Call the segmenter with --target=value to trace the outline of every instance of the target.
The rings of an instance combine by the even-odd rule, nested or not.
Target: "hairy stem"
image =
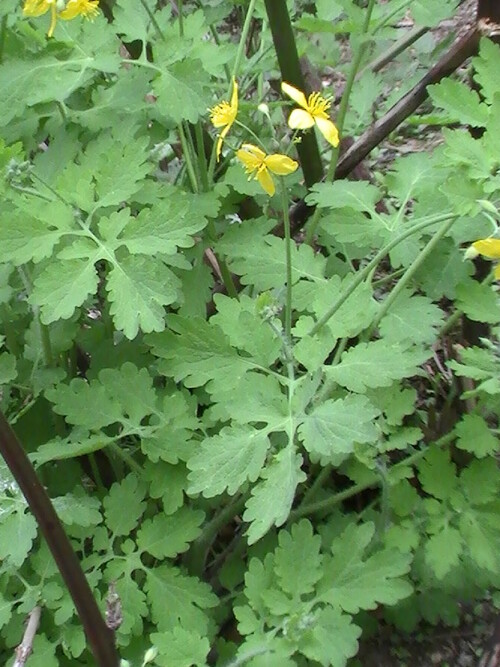
[[[317,333],[331,318],[355,290],[370,274],[376,267],[381,260],[395,247],[407,238],[431,225],[456,217],[455,214],[445,213],[427,219],[413,226],[392,240],[377,253],[373,258],[354,278],[344,293],[340,295],[331,307],[319,321],[313,326],[308,335],[311,336]]]

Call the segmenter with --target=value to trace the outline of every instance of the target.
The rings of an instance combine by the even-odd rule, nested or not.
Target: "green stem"
[[[140,0],[142,5],[145,10],[155,29],[159,37],[163,41],[165,41],[165,37],[158,23],[154,14],[149,7],[146,0]],[[144,50],[144,45],[143,46],[143,52]]]
[[[202,123],[198,121],[195,126],[196,146],[196,151],[198,159],[198,168],[203,192],[209,192],[209,185],[207,164],[205,152],[205,148]]]
[[[448,231],[455,222],[455,217],[445,220],[443,224],[408,268],[403,276],[383,303],[369,330],[368,338],[378,326],[380,322],[387,313],[395,301],[412,278],[435,248],[437,244]]]
[[[16,330],[12,323],[12,317],[6,304],[2,304],[0,307],[0,311],[3,331],[5,336],[7,347],[10,353],[17,357],[21,354],[21,348],[18,342],[18,335]]]
[[[455,214],[447,213],[430,217],[413,226],[392,240],[377,253],[373,258],[354,278],[344,293],[340,295],[336,301],[320,320],[313,326],[308,335],[312,336],[318,332],[330,319],[351,295],[360,284],[366,279],[379,263],[394,247],[414,234],[438,222],[442,222],[455,216]]]
[[[238,292],[234,284],[233,279],[226,262],[223,258],[217,256],[217,260],[219,267],[222,280],[229,296],[233,298],[238,298]],[[215,244],[217,239],[217,235],[214,221],[210,219],[207,228],[209,239]]]
[[[367,35],[373,10],[375,4],[375,0],[370,0],[367,8],[364,22],[362,28],[361,33],[363,37],[351,64],[348,74],[344,90],[337,114],[336,123],[340,136],[342,136],[349,100],[356,77],[364,54],[368,43]],[[307,227],[305,238],[305,242],[310,245],[314,238],[321,216],[321,209],[317,207]],[[333,182],[341,148],[338,146],[332,149],[332,155],[328,170],[325,178],[326,182]]]
[[[286,260],[286,293],[285,316],[285,336],[289,346],[291,343],[292,305],[292,259],[291,252],[292,244],[288,203],[288,194],[284,178],[280,178],[282,194],[282,203],[284,226],[284,233]]]
[[[224,526],[236,516],[240,514],[246,502],[247,495],[243,495],[238,498],[231,501],[206,524],[201,535],[192,543],[187,558],[188,569],[191,574],[201,577],[204,570],[207,554],[210,547],[221,528]]]
[[[230,97],[232,90],[232,80],[237,78],[244,52],[251,24],[251,23],[257,0],[250,0],[246,16],[244,21],[237,52],[233,68],[231,81],[229,83],[229,88],[228,97]]]
[[[38,307],[33,307],[33,311],[37,326],[39,338],[43,354],[44,364],[47,368],[53,367],[54,363],[49,328],[41,322],[40,313]],[[24,267],[18,267],[18,272],[28,295],[31,295],[32,289],[31,281]]]
[[[178,8],[179,33],[180,37],[182,38],[184,37],[184,33],[183,12],[183,0],[178,0],[177,4]]]
[[[317,494],[329,477],[331,473],[332,469],[331,464],[328,464],[324,467],[323,467],[312,484],[310,488],[306,491],[300,504],[300,507],[306,506],[310,506],[313,500]]]
[[[0,31],[0,64],[1,62],[2,64],[5,45],[5,41],[7,26],[7,15],[4,15],[1,20]]]
[[[345,490],[316,503],[312,503],[307,506],[303,505],[291,512],[288,519],[288,523],[295,521],[301,517],[319,512],[331,510],[340,503],[368,489],[380,485],[380,476],[374,473],[372,479],[362,483],[357,484]],[[412,466],[425,456],[429,447],[424,447],[403,460],[394,465],[388,473],[389,477],[392,471],[404,467]],[[441,438],[433,444],[439,447],[445,446],[455,439],[455,435],[452,431]]]
[[[113,453],[119,458],[127,465],[129,469],[137,473],[140,478],[144,477],[143,476],[143,466],[136,462],[130,454],[122,447],[115,442],[111,442],[108,446]]]
[[[97,488],[98,496],[104,497],[106,493],[106,489],[96,460],[96,456],[94,452],[88,454],[88,459],[92,473],[93,478]]]
[[[218,260],[219,267],[222,279],[227,292],[230,297],[238,299],[238,292],[234,284],[233,279],[226,262],[225,259],[219,257]]]
[[[212,23],[209,26],[212,37],[216,46],[220,46],[221,43],[219,37],[217,30]],[[231,83],[231,72],[226,62],[223,66],[228,83]],[[199,9],[203,10],[204,6],[201,0],[195,0],[195,3],[198,8]]]
[[[190,154],[188,141],[187,140],[182,123],[179,123],[178,128],[179,135],[183,152],[186,167],[193,192],[198,193],[199,189],[195,170],[193,164],[192,155]]]

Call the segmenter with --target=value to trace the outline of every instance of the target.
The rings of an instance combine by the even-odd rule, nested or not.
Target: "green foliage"
[[[480,94],[451,78],[429,88],[432,102],[456,127],[443,129],[441,146],[410,154],[405,146],[372,169],[372,180],[326,180],[306,189],[300,169],[285,178],[273,172],[277,195],[268,198],[257,179],[249,179],[233,154],[243,143],[260,141],[268,154],[300,155],[284,122],[282,101],[268,80],[280,78],[264,2],[257,3],[252,31],[238,43],[249,2],[181,2],[182,20],[167,2],[115,0],[111,16],[57,22],[53,39],[46,38],[49,15],[27,18],[18,3],[4,0],[0,66],[0,190],[0,406],[19,436],[56,508],[102,611],[111,583],[121,601],[123,620],[115,639],[124,661],[169,667],[346,665],[357,653],[366,628],[382,617],[408,632],[421,622],[458,624],[458,601],[474,601],[498,589],[500,558],[498,439],[500,415],[500,300],[494,280],[477,278],[465,248],[498,232],[500,130],[498,83],[499,47],[484,38],[472,66]],[[376,73],[370,67],[400,35],[399,25],[409,8],[396,0],[376,4],[364,35],[367,7],[353,0],[287,2],[300,50],[321,73],[325,68],[348,80],[353,62],[359,64],[341,136],[364,133],[422,74],[415,64],[432,65],[433,36]],[[44,611],[29,665],[94,664],[75,607],[19,488],[0,459],[0,659],[7,664],[22,635],[25,616],[39,603]],[[230,125],[217,162],[208,109],[231,97],[233,72],[240,88],[237,122]],[[418,0],[409,7],[417,26],[432,26],[454,12],[456,1]],[[288,237],[286,212],[292,200],[301,199],[317,209],[305,232]],[[469,341],[466,328],[479,323],[490,328]],[[318,133],[325,168],[332,149]],[[412,124],[397,139],[404,143]],[[465,124],[483,131],[471,135]]]

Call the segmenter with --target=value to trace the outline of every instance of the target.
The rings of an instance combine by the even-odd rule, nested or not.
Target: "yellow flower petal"
[[[320,117],[316,117],[315,120],[317,126],[321,133],[324,137],[332,146],[337,147],[339,143],[339,136],[337,128],[331,120]]]
[[[302,92],[286,82],[282,82],[281,87],[282,91],[293,100],[302,107],[307,110],[308,108],[307,100],[303,92]]]
[[[211,123],[217,128],[224,127],[218,138],[216,149],[217,161],[219,159],[222,148],[222,144],[224,139],[235,120],[238,112],[238,86],[236,81],[233,77],[233,89],[230,103],[223,101],[210,109],[209,110]]]
[[[287,175],[293,173],[298,167],[298,163],[294,160],[287,156],[282,154],[273,154],[266,157],[264,161],[267,168],[274,173],[278,175]]]
[[[233,78],[232,80],[233,84],[233,90],[230,104],[234,114],[234,118],[235,118],[237,113],[238,107],[238,85],[234,77]]]
[[[288,124],[290,128],[295,129],[301,129],[301,130],[310,128],[315,124],[315,120],[311,114],[307,111],[300,109],[294,109],[291,113],[288,120]]]
[[[261,164],[264,160],[266,156],[266,153],[258,147],[252,144],[246,143],[242,145],[241,149],[246,154],[250,154],[254,158],[258,160],[258,164]]]
[[[494,276],[496,280],[500,280],[500,263],[498,263],[495,268],[494,272]]]
[[[25,16],[36,17],[41,15],[45,13],[50,9],[51,5],[55,5],[55,0],[25,0],[25,3],[23,7],[23,13]]]
[[[273,196],[275,192],[275,186],[272,177],[267,169],[264,168],[257,171],[256,177],[261,186],[269,196]]]
[[[486,257],[492,259],[500,259],[500,239],[489,238],[474,242],[472,246],[477,252]]]
[[[68,0],[67,4],[64,10],[59,13],[59,17],[65,20],[70,20],[79,15],[81,15],[88,19],[93,19],[99,13],[98,0]]]

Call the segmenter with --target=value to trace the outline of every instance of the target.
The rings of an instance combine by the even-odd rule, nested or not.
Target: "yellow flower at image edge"
[[[298,104],[302,108],[293,110],[290,115],[288,121],[289,128],[302,130],[308,129],[316,125],[321,133],[330,144],[335,147],[339,145],[339,135],[336,127],[329,117],[328,112],[331,105],[331,101],[323,97],[318,92],[312,93],[307,99],[304,93],[284,81],[281,86],[283,92]]]
[[[236,81],[233,77],[233,90],[230,103],[224,100],[209,110],[211,121],[215,128],[223,128],[217,140],[216,152],[217,160],[219,160],[224,139],[230,129],[236,118],[238,110],[238,86]]]
[[[473,242],[472,247],[475,251],[488,259],[496,259],[500,260],[500,239],[489,238]],[[496,265],[494,272],[495,279],[500,280],[500,263]]]
[[[298,163],[286,155],[280,154],[272,154],[268,155],[258,147],[252,144],[244,144],[236,153],[237,158],[242,162],[249,177],[257,179],[259,183],[266,193],[271,196],[275,194],[275,185],[270,172],[282,176],[293,173],[298,167]]]
[[[44,14],[49,10],[51,13],[51,21],[48,32],[49,38],[53,35],[57,19],[70,20],[80,15],[88,19],[93,19],[99,12],[98,4],[100,0],[70,0],[66,3],[62,0],[25,0],[23,11],[23,15],[31,17],[36,17]]]

